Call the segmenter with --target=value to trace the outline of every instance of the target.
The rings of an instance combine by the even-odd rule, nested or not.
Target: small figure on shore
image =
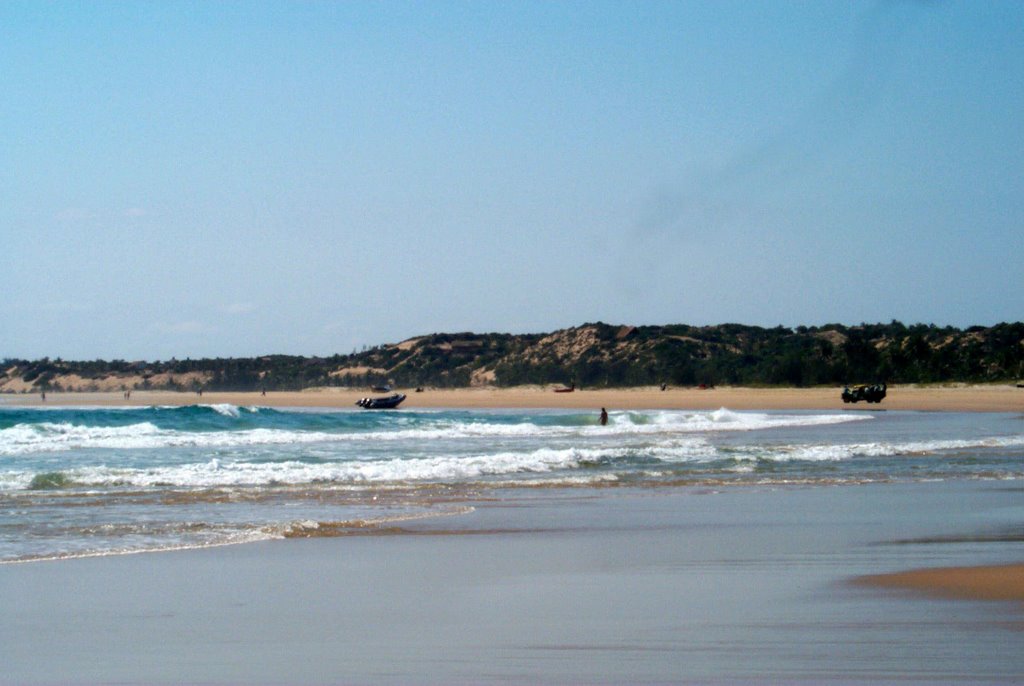
[[[261,390],[261,396],[266,396],[266,389],[264,386]]]
[[[44,401],[44,403],[46,399],[46,395],[45,391],[41,391],[41,401]]]
[[[608,419],[608,414],[605,408],[602,407],[600,415],[599,421],[602,426],[607,425]]]

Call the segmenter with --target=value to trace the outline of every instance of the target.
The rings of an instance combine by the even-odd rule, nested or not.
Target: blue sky
[[[544,332],[588,322],[787,325],[901,321],[963,326],[1021,320],[1024,308],[1024,2],[816,2],[206,2],[8,2],[0,3],[0,356],[147,359],[268,354],[331,354],[433,332]]]

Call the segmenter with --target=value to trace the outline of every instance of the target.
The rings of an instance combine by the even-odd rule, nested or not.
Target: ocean
[[[933,413],[890,411],[611,411],[608,425],[600,426],[596,412],[545,410],[402,410],[392,411],[284,409],[201,404],[181,407],[0,407],[0,564],[207,547],[293,537],[327,537],[399,530],[415,521],[446,517],[455,526],[472,519],[475,501],[500,499],[506,494],[569,492],[599,499],[611,497],[618,489],[708,492],[810,488],[850,488],[865,484],[959,481],[1008,481],[1024,479],[1024,416],[1018,413]]]

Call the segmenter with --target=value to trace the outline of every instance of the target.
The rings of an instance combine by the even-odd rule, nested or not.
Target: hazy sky
[[[1024,3],[971,1],[643,2],[5,2],[0,10],[0,356],[149,359],[267,354],[330,354],[433,332],[542,332],[589,322],[787,325],[902,321],[966,326],[1024,319]]]

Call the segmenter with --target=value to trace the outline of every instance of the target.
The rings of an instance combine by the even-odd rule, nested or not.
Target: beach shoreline
[[[1011,384],[987,385],[917,386],[909,385],[889,386],[887,397],[879,404],[842,403],[838,387],[800,388],[746,388],[742,387],[674,388],[643,387],[604,389],[578,389],[570,393],[556,393],[553,386],[538,386],[503,388],[489,387],[450,389],[425,388],[421,393],[415,389],[395,388],[408,396],[401,407],[405,409],[434,408],[495,409],[577,409],[642,410],[646,409],[715,410],[723,407],[735,410],[838,410],[861,411],[896,410],[962,412],[1024,412],[1024,390]],[[131,406],[211,404],[225,403],[241,406],[351,408],[362,397],[387,395],[363,389],[341,388],[314,388],[301,391],[277,392],[186,392],[133,390],[128,398],[121,392],[48,392],[44,401],[39,394],[0,394],[0,406]]]
[[[23,408],[0,401],[12,448],[26,447],[9,462],[24,473],[11,495],[6,541],[39,550],[49,535],[68,558],[0,565],[0,596],[6,598],[0,640],[1,683],[687,683],[915,683],[1015,683],[1023,677],[1020,536],[1022,412],[969,413],[976,389],[936,389],[948,412],[842,410],[830,389],[791,392],[757,389],[643,389],[563,393],[534,389],[413,392],[399,412],[366,413],[348,402],[366,393],[353,389],[288,394],[154,393],[62,394],[24,398]],[[142,536],[190,544],[176,551],[127,554]],[[663,399],[672,407],[707,398],[702,408],[737,407],[722,413],[646,410]],[[234,530],[260,537],[243,545],[202,545]],[[597,422],[600,405],[613,412],[607,428]],[[831,403],[823,410],[792,411],[812,402]],[[75,555],[107,546],[114,554]],[[480,411],[439,409],[473,403]],[[557,410],[529,411],[529,401]]]

